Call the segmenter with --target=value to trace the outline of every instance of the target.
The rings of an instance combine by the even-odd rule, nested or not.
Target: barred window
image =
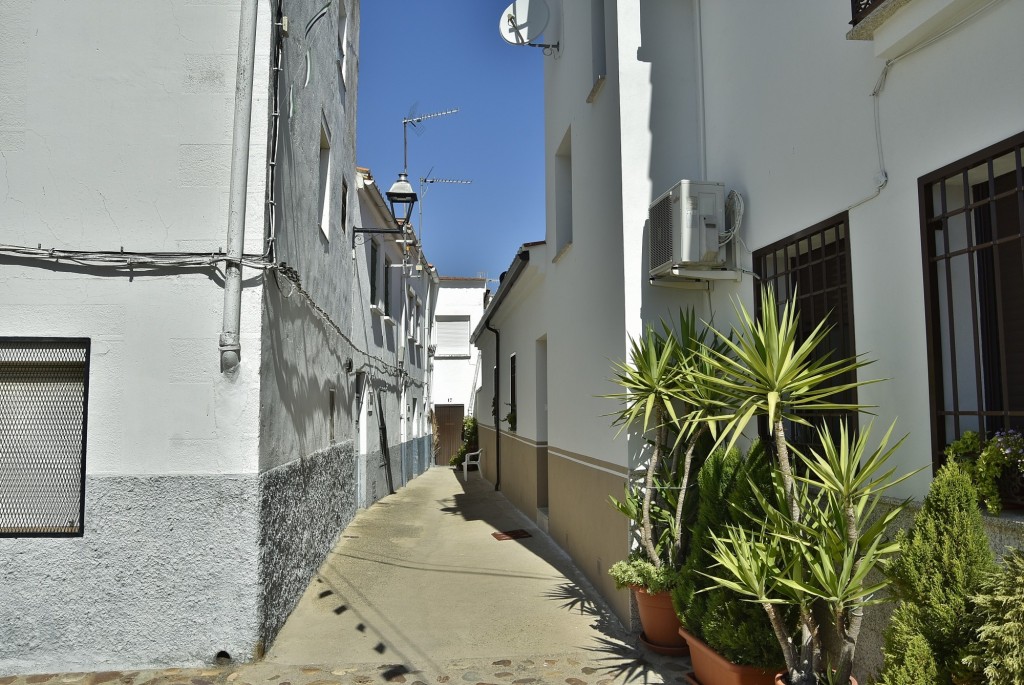
[[[848,227],[848,216],[845,212],[782,240],[754,252],[754,269],[759,278],[755,283],[755,301],[760,308],[760,288],[770,286],[774,288],[779,309],[795,298],[799,316],[798,340],[802,342],[822,320],[826,319],[831,328],[827,337],[817,351],[819,357],[827,355],[832,361],[855,356],[854,323]],[[792,424],[788,426],[791,442],[801,450],[818,445],[817,428],[823,419],[836,433],[840,419],[845,418],[849,427],[855,430],[858,425],[856,413],[824,412],[805,416],[811,422],[811,426]],[[834,397],[836,403],[857,403],[856,389],[850,389]],[[831,379],[829,385],[840,385],[856,381],[850,374]],[[761,431],[763,435],[768,433],[766,424]]]
[[[1023,133],[918,179],[921,213],[934,463],[941,464],[943,448],[969,430],[987,437],[1006,429],[1024,430],[1024,240],[1024,180],[1022,176],[1022,153]],[[1020,507],[1024,502],[1024,493],[1019,483],[1015,493],[1004,493],[1004,502]]]
[[[18,338],[0,338],[0,537],[80,537],[83,533],[87,410],[90,339]]]

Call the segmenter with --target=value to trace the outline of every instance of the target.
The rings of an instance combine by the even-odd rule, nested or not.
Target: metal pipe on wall
[[[238,367],[241,358],[240,331],[242,284],[242,258],[244,246],[245,218],[255,53],[258,0],[242,0],[239,33],[230,183],[223,321],[219,344],[222,373]]]

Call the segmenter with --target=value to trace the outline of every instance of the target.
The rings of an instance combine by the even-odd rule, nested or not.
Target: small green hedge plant
[[[680,573],[680,581],[672,593],[673,601],[682,624],[688,632],[699,638],[720,655],[734,664],[773,667],[782,666],[783,657],[766,612],[756,603],[748,601],[732,590],[715,586],[709,578],[700,573],[714,563],[707,549],[711,542],[710,533],[731,526],[748,526],[752,521],[741,511],[752,511],[756,505],[754,489],[766,491],[772,487],[769,461],[760,442],[755,442],[744,459],[738,449],[727,450],[720,448],[712,452],[697,474],[698,488],[698,508],[691,540],[691,551]]]
[[[933,685],[939,682],[938,667],[931,647],[921,631],[920,618],[919,613],[914,605],[902,603],[895,610],[885,637],[885,647],[886,661],[880,685]]]
[[[478,450],[478,431],[476,419],[472,416],[468,416],[464,418],[462,431],[463,441],[458,451],[450,458],[449,465],[456,467],[461,467],[465,459],[465,455]]]
[[[964,660],[971,667],[982,672],[990,685],[1018,685],[1024,682],[1024,554],[1016,550],[1012,550],[1004,557],[1002,569],[985,577],[982,581],[979,594],[972,599],[983,621],[977,632],[978,643],[974,652]]]
[[[947,458],[960,464],[968,473],[981,501],[991,515],[997,515],[1001,512],[1002,506],[998,485],[1005,470],[1014,469],[1019,472],[1024,471],[1024,435],[1015,430],[996,432],[988,441],[983,441],[978,433],[969,431],[948,446],[945,451]]]
[[[677,570],[667,566],[656,566],[645,559],[641,553],[634,553],[626,560],[618,561],[607,571],[614,581],[617,589],[621,589],[625,587],[641,587],[650,594],[656,594],[673,590],[678,581],[679,576]]]
[[[995,570],[995,563],[984,529],[976,491],[967,472],[955,462],[948,462],[937,474],[910,530],[900,532],[896,538],[901,552],[886,565],[885,572],[892,582],[893,593],[899,602],[885,636],[885,660],[879,682],[884,685],[902,685],[906,683],[928,683],[947,684],[976,682],[977,678],[963,665],[963,659],[969,652],[980,622],[971,597],[979,592],[982,579]],[[915,633],[925,641],[934,660],[938,676],[932,679],[930,661],[923,655]],[[910,644],[917,645],[914,653],[907,651]]]

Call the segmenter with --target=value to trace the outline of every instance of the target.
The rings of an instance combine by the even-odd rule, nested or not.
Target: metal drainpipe
[[[241,260],[243,256],[248,167],[257,22],[257,0],[242,0],[239,34],[238,59],[236,74],[236,89],[230,182],[223,323],[219,343],[222,372],[230,371],[240,364],[240,329],[242,282]]]
[[[495,413],[499,414],[498,405],[500,398],[500,361],[501,357],[500,348],[500,331],[491,326],[491,319],[489,316],[484,327],[494,333],[496,342],[495,347],[496,358],[495,363],[496,370],[494,376],[494,403]],[[496,444],[495,448],[496,468],[496,474],[495,491],[500,490],[501,474],[500,464],[501,464],[500,420],[497,415],[493,417],[495,421]]]

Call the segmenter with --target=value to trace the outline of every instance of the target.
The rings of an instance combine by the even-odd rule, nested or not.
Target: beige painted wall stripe
[[[548,456],[554,456],[603,472],[622,477],[626,477],[629,474],[625,467],[620,466],[581,455],[560,451],[555,448],[548,447]]]
[[[505,438],[513,439],[532,447],[543,447],[547,446],[549,455],[554,455],[566,460],[614,475],[624,477],[628,475],[628,468],[584,455],[552,447],[543,441],[539,443],[507,431],[502,431],[501,435]],[[491,427],[478,424],[478,429],[492,433],[496,432]]]

